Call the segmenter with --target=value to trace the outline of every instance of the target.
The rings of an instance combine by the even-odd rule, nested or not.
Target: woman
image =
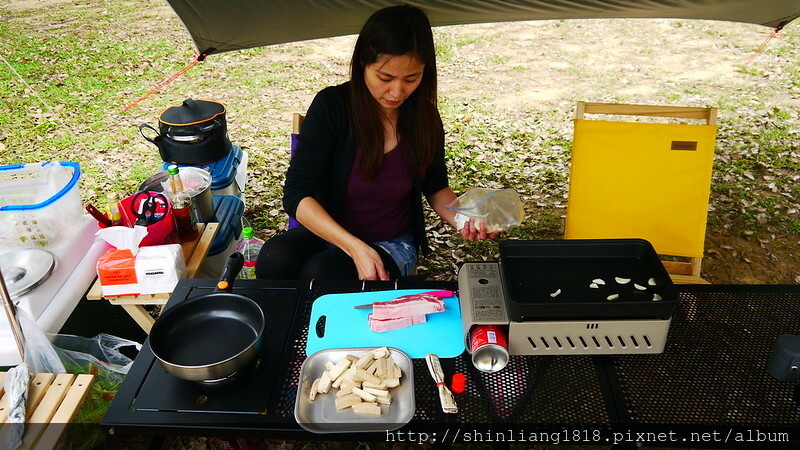
[[[356,42],[351,63],[351,78],[349,82],[322,90],[314,99],[306,114],[298,144],[285,178],[283,206],[302,226],[273,237],[262,247],[256,268],[257,278],[282,279],[339,279],[388,280],[410,275],[416,266],[418,248],[428,253],[421,199],[422,194],[441,218],[455,227],[454,212],[445,207],[457,197],[448,186],[444,155],[444,133],[437,106],[437,80],[435,52],[430,22],[419,8],[408,6],[394,6],[377,11],[365,23]],[[463,237],[471,241],[497,237],[498,232],[489,234],[469,223],[460,230]]]

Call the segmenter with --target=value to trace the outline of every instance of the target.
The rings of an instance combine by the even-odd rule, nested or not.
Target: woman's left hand
[[[472,242],[487,239],[496,239],[500,235],[500,231],[496,231],[489,233],[486,232],[486,223],[481,223],[477,228],[472,219],[471,219],[461,228],[460,233],[464,239]]]
[[[446,187],[427,197],[429,203],[440,217],[458,230],[458,225],[455,217],[457,213],[447,207],[457,198],[451,188]],[[472,242],[487,239],[495,239],[500,235],[500,231],[495,231],[491,233],[486,233],[486,223],[481,223],[477,228],[473,220],[469,219],[459,231],[464,239]]]

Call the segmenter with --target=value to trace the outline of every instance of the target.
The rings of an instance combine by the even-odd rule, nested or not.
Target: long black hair
[[[437,148],[442,142],[442,124],[437,105],[437,75],[435,51],[430,21],[424,12],[416,7],[404,5],[384,8],[376,12],[367,20],[357,38],[351,62],[351,100],[350,111],[355,128],[357,141],[364,154],[364,177],[371,180],[376,177],[382,163],[385,136],[378,102],[370,94],[365,81],[365,68],[377,60],[379,55],[410,55],[418,58],[424,65],[423,75],[419,86],[399,107],[398,132],[405,148],[405,159],[410,171],[418,178],[423,178],[425,171],[432,161]]]

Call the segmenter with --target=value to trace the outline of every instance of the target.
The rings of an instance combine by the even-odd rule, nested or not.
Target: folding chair
[[[299,113],[294,113],[293,117],[293,121],[291,139],[290,156],[294,156],[298,143],[298,135],[299,135],[302,123],[305,118],[305,116]],[[288,223],[288,229],[292,229],[298,227],[299,223],[293,218],[289,216]]]
[[[700,275],[703,253],[716,131],[716,108],[658,106],[578,102],[576,112],[565,235],[566,239],[641,238],[648,240],[662,257],[665,268],[675,283],[708,284]],[[588,120],[585,114],[649,117],[660,118],[656,120],[640,118],[636,121]],[[704,124],[684,123],[688,119],[702,120]]]

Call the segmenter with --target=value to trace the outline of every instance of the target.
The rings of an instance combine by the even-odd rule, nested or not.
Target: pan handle
[[[232,292],[234,280],[243,267],[244,261],[244,256],[239,252],[235,252],[229,256],[224,265],[221,275],[214,292]]]

